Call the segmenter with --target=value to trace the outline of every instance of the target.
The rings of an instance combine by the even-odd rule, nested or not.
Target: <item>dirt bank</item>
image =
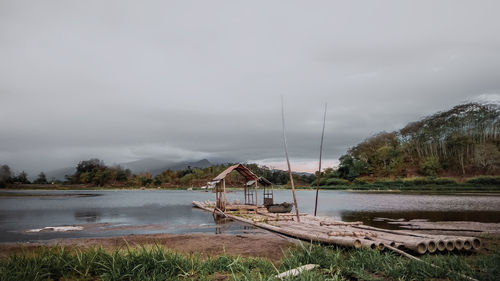
[[[4,258],[12,254],[35,251],[43,246],[63,246],[72,249],[85,249],[93,247],[101,247],[107,250],[123,249],[127,249],[127,244],[131,247],[138,247],[148,245],[159,245],[175,251],[188,254],[193,253],[199,253],[204,257],[215,256],[220,254],[237,255],[248,257],[260,257],[267,258],[274,262],[278,262],[282,258],[284,250],[293,245],[291,241],[274,234],[225,235],[225,234],[154,234],[150,235],[132,235],[102,238],[82,238],[49,240],[42,243],[10,243],[0,244],[0,258]]]

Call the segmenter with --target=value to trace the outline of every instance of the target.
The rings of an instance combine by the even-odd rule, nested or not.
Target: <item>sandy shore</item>
[[[293,245],[290,239],[287,239],[274,234],[254,234],[236,235],[214,234],[153,234],[149,235],[132,235],[101,238],[85,238],[59,239],[49,240],[38,243],[6,243],[0,244],[0,258],[4,258],[12,254],[35,251],[44,246],[63,246],[70,249],[85,249],[93,247],[101,247],[107,250],[126,249],[128,244],[131,247],[137,247],[149,245],[158,245],[168,249],[187,254],[194,253],[199,253],[203,257],[215,256],[221,254],[236,255],[247,257],[260,257],[267,258],[274,262],[278,262],[282,257],[285,250]]]

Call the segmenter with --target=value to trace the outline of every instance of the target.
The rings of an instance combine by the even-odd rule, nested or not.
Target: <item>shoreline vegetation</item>
[[[478,252],[443,254],[428,254],[420,257],[424,262],[406,258],[389,251],[380,251],[368,249],[355,249],[314,244],[304,242],[284,244],[280,242],[282,252],[273,258],[266,257],[267,247],[261,247],[261,252],[234,254],[228,245],[228,251],[224,248],[209,255],[204,254],[201,249],[189,252],[172,249],[160,240],[153,243],[149,241],[137,244],[127,242],[128,237],[120,237],[122,243],[116,243],[113,247],[94,245],[69,245],[69,244],[45,246],[41,245],[19,245],[10,255],[0,258],[0,280],[280,280],[275,275],[308,264],[320,265],[311,271],[304,271],[297,276],[283,280],[428,280],[432,279],[447,280],[467,280],[466,276],[480,280],[497,280],[500,275],[500,250],[498,246],[498,236],[482,238],[490,242],[489,247]],[[240,243],[240,248],[251,248],[259,237],[246,236],[250,241]],[[220,239],[232,240],[239,239],[237,235],[226,235]]]
[[[336,179],[318,187],[321,190],[368,191],[421,192],[441,192],[445,193],[450,192],[500,192],[500,176],[483,176],[464,179],[424,177],[416,177],[400,179],[358,179],[351,182],[346,180]],[[98,186],[78,184],[16,184],[0,190],[0,196],[8,196],[9,193],[1,192],[1,190],[9,191],[22,190],[80,190],[84,191],[95,190],[111,190],[115,189],[120,190],[152,189],[171,190],[193,190],[197,191],[204,190],[197,186],[171,186],[167,187],[155,186],[128,186],[112,185]],[[311,190],[316,188],[314,183],[310,185],[300,185],[295,188],[302,190]],[[287,185],[276,185],[272,188],[276,190],[287,189],[292,188]],[[228,190],[238,190],[242,188],[241,186],[228,186]]]

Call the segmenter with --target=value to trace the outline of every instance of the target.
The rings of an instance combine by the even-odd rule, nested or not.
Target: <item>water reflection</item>
[[[75,237],[93,237],[156,233],[190,233],[194,232],[219,233],[242,233],[263,231],[251,226],[225,219],[214,221],[212,214],[192,207],[192,201],[214,200],[214,194],[207,192],[163,190],[105,190],[101,191],[39,191],[14,191],[25,196],[0,196],[0,242],[32,241],[56,238]],[[318,215],[351,221],[361,221],[370,225],[393,228],[397,226],[375,218],[406,219],[425,219],[437,221],[457,220],[487,222],[500,222],[500,196],[472,195],[463,196],[453,195],[399,194],[378,194],[335,191],[321,191],[318,206]],[[25,233],[26,230],[51,226],[76,225],[88,225],[90,224],[105,224],[110,231],[92,231],[89,226],[85,231],[62,233]],[[314,212],[315,191],[298,190],[297,195],[301,212],[310,213]],[[290,190],[276,190],[274,194],[276,202],[292,202]],[[228,201],[243,200],[243,191],[227,193]],[[49,193],[51,196],[42,196]],[[149,227],[153,225],[162,227]]]
[[[94,211],[76,211],[74,214],[75,220],[78,221],[82,221],[90,223],[94,223],[98,221],[101,215],[100,212]]]
[[[215,234],[222,234],[228,231],[230,227],[232,224],[232,220],[227,218],[215,215],[214,216],[214,221],[216,226],[215,229]]]
[[[433,222],[446,221],[471,221],[487,223],[496,223],[500,222],[500,211],[450,211],[446,212],[440,211],[422,211],[417,210],[413,211],[343,211],[340,216],[342,220],[351,222],[356,221],[361,221],[365,224],[377,227],[391,229],[400,229],[401,225],[390,223],[392,221],[424,220]]]
[[[231,219],[224,217],[215,215],[213,218],[214,218],[214,222],[216,226],[215,229],[215,234],[225,234],[244,233],[253,232],[258,229],[257,228],[253,226],[242,223],[236,222]]]

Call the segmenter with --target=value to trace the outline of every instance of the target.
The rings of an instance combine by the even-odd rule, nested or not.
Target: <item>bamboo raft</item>
[[[480,239],[476,237],[437,235],[423,234],[397,230],[386,230],[365,225],[361,222],[348,222],[336,221],[326,217],[314,216],[307,214],[299,214],[300,222],[296,222],[296,215],[289,213],[282,214],[270,213],[264,206],[232,205],[227,205],[225,213],[216,207],[216,203],[209,201],[202,202],[193,201],[194,206],[217,215],[222,216],[292,237],[304,240],[357,248],[366,247],[374,249],[383,250],[388,246],[402,250],[409,250],[419,254],[432,253],[439,251],[468,251],[480,249],[482,244]]]

